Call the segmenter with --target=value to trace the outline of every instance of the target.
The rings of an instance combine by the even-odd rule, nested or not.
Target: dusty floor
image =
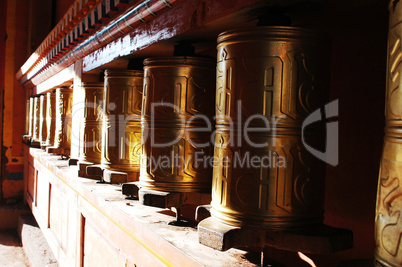
[[[30,266],[29,262],[25,255],[18,236],[15,231],[6,231],[2,230],[4,231],[0,231],[0,267],[21,267]]]

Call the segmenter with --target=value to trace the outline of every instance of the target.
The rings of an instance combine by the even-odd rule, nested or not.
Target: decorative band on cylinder
[[[213,173],[211,213],[214,218],[231,225],[243,227],[266,229],[278,229],[297,228],[316,223],[321,223],[323,219],[325,163],[313,156],[305,147],[305,143],[321,151],[325,150],[325,133],[321,126],[302,128],[304,120],[312,113],[327,104],[329,89],[329,68],[330,44],[328,39],[315,31],[291,27],[257,27],[252,29],[234,30],[222,33],[218,38],[216,93],[216,131],[214,155],[215,159]],[[304,134],[304,142],[302,138],[302,130]]]
[[[142,146],[140,184],[143,188],[161,191],[178,192],[211,192],[212,166],[210,162],[213,157],[213,144],[210,137],[214,129],[214,123],[212,119],[214,115],[215,83],[216,61],[204,58],[188,57],[170,57],[168,58],[149,58],[144,61],[144,87],[143,108],[141,121],[142,125]]]
[[[104,93],[103,97],[104,101],[104,107],[102,131],[101,165],[105,168],[114,171],[120,171],[130,173],[139,173],[140,167],[141,135],[141,130],[140,123],[142,100],[143,84],[143,71],[133,70],[109,69],[105,71]]]
[[[401,46],[402,26],[402,3],[395,1],[389,1],[389,18],[387,71],[386,84],[385,121],[386,121],[384,142],[382,154],[378,181],[375,226],[375,254],[376,266],[402,266],[402,258],[400,236],[402,229],[401,213],[402,207],[401,189],[402,179],[402,100],[401,75],[402,67],[400,63],[402,52]]]
[[[46,115],[47,103],[47,99],[46,95],[41,95],[40,98],[40,124],[39,135],[41,144],[43,144],[46,142],[47,136],[47,130]]]
[[[62,149],[66,152],[70,150],[71,144],[71,136],[72,114],[72,89],[68,88],[56,88],[56,99],[55,104],[56,108],[55,135],[54,148]]]
[[[84,116],[81,120],[80,126],[79,147],[79,160],[93,163],[98,164],[101,162],[101,148],[102,126],[102,122],[103,118],[102,113],[102,105],[103,99],[104,83],[82,83],[82,87],[84,91],[84,100],[85,104],[84,111]]]
[[[56,126],[56,94],[54,90],[53,92],[49,92],[46,94],[47,102],[46,115],[47,131],[46,146],[50,147],[54,145]]]

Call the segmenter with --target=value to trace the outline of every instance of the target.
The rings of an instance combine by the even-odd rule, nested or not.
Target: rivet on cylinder
[[[296,228],[315,223],[321,223],[323,219],[325,164],[306,150],[301,135],[302,130],[307,143],[322,150],[325,132],[319,127],[302,128],[303,121],[311,113],[327,103],[329,88],[329,40],[313,31],[298,28],[274,26],[224,32],[218,36],[218,56],[216,88],[216,113],[217,119],[215,144],[211,210],[212,217],[229,225],[252,228],[273,229]]]
[[[402,26],[402,6],[401,2],[395,1],[389,1],[389,14],[388,51],[386,86],[385,119],[385,135],[380,167],[377,192],[377,198],[375,224],[375,254],[376,266],[402,266],[402,246],[400,240],[400,236],[402,232],[402,222],[401,218],[402,202],[402,193],[401,189],[402,181],[402,100],[401,75],[402,67],[400,63],[402,52],[401,46]]]
[[[171,192],[210,192],[212,176],[212,166],[209,162],[213,154],[213,146],[210,137],[214,129],[212,120],[214,112],[215,79],[216,65],[215,60],[203,58],[177,56],[166,58],[149,58],[144,61],[144,90],[142,120],[142,149],[140,182],[141,190],[146,189]]]
[[[140,123],[143,85],[143,71],[132,70],[109,69],[105,71],[104,104],[103,125],[102,134],[101,163],[102,167],[110,172],[124,172],[122,180],[111,178],[105,182],[118,183],[138,180],[140,168],[141,134],[141,127]]]
[[[55,136],[54,147],[48,147],[47,150],[50,153],[59,154],[63,156],[69,156],[70,152],[71,140],[71,136],[72,102],[72,89],[68,88],[56,88],[56,101],[55,105],[56,107]]]

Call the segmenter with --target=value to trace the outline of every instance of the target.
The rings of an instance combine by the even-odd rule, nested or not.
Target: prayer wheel
[[[216,113],[215,162],[213,172],[211,215],[219,221],[234,226],[261,229],[282,229],[297,228],[317,223],[321,223],[323,219],[325,164],[307,151],[301,135],[304,130],[305,140],[313,147],[322,148],[325,144],[325,130],[319,125],[302,129],[303,121],[314,111],[327,103],[329,88],[329,66],[330,46],[329,39],[314,31],[293,27],[271,26],[229,31],[219,34],[218,45],[216,91]]]
[[[39,136],[41,144],[43,144],[46,142],[47,136],[47,130],[46,115],[47,103],[47,99],[46,95],[41,95],[40,98],[40,123]]]
[[[56,94],[54,90],[53,92],[49,92],[46,94],[47,102],[46,115],[47,131],[46,146],[50,147],[54,145],[56,125]]]
[[[28,130],[28,136],[30,136],[32,138],[34,130],[34,97],[30,97],[29,100],[29,114],[28,121],[29,119]]]
[[[79,161],[89,162],[97,164],[101,163],[101,152],[102,122],[102,105],[103,99],[104,83],[82,83],[82,87],[84,91],[84,100],[85,104],[84,111],[84,116],[81,120],[80,127],[79,148],[80,146],[79,155]]]
[[[375,240],[376,244],[375,251],[376,266],[402,266],[402,246],[400,241],[400,237],[402,230],[402,218],[401,214],[402,206],[402,192],[401,188],[402,180],[402,89],[400,85],[402,81],[400,75],[402,68],[400,63],[402,52],[401,46],[402,26],[402,3],[395,1],[389,1],[389,8],[388,54],[387,67],[386,90],[385,117],[385,135],[379,174],[377,194],[376,214],[375,223]]]
[[[72,89],[68,88],[56,88],[56,97],[55,105],[56,109],[55,134],[54,148],[63,150],[60,153],[65,155],[69,153],[71,145],[71,136],[72,114],[72,99],[73,93]]]
[[[35,96],[33,102],[34,100],[33,111],[33,128],[32,137],[32,141],[38,142],[40,139],[40,135],[39,137],[40,131],[40,98],[39,96]]]
[[[141,133],[140,118],[141,114],[143,83],[143,71],[132,70],[109,69],[105,71],[104,94],[104,108],[102,132],[102,149],[101,165],[106,169],[113,171],[118,171],[131,173],[130,177],[137,181],[140,169]]]
[[[144,87],[143,108],[141,121],[142,125],[142,147],[140,184],[142,188],[160,191],[177,192],[211,192],[213,143],[210,138],[214,128],[212,119],[214,115],[215,82],[216,62],[207,58],[185,57],[171,57],[169,58],[152,58],[144,60]]]
[[[29,119],[30,111],[30,99],[27,99],[26,104],[26,113],[25,117],[26,115],[25,128],[25,135],[23,135],[28,137],[30,132],[29,130],[30,122],[30,117]]]

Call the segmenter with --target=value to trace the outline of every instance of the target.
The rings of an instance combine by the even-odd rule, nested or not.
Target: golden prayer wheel
[[[34,130],[34,101],[34,97],[30,97],[29,102],[29,116],[28,121],[29,119],[28,132],[28,136],[30,136],[32,138]]]
[[[140,168],[141,130],[140,122],[143,86],[143,71],[131,70],[109,69],[105,71],[104,94],[104,107],[102,133],[102,154],[101,163],[103,167],[109,170],[131,173],[135,174],[133,179],[138,180],[138,175]]]
[[[82,83],[82,87],[84,90],[84,99],[85,103],[84,112],[84,116],[81,120],[80,126],[79,147],[79,161],[85,161],[97,164],[101,162],[101,152],[100,145],[101,147],[102,127],[102,107],[103,97],[104,83]]]
[[[402,3],[395,1],[390,1],[389,6],[389,13],[388,52],[386,90],[385,116],[386,122],[384,143],[381,160],[378,184],[377,197],[375,227],[375,239],[376,243],[375,256],[377,262],[377,266],[402,266],[402,247],[400,241],[400,237],[402,230],[401,212],[402,208],[402,193],[401,189],[402,179],[402,90],[400,85],[402,81],[400,75],[402,68],[400,63],[402,52],[401,46],[402,26]]]
[[[46,115],[47,103],[47,99],[46,95],[41,95],[40,98],[40,123],[39,136],[41,144],[43,144],[46,142],[47,136],[47,130]]]
[[[39,96],[35,96],[33,102],[34,100],[33,117],[33,125],[32,140],[35,141],[39,141],[40,139],[40,135],[39,137],[40,131],[40,98]]]
[[[72,89],[68,88],[56,88],[56,101],[55,105],[56,109],[55,134],[54,148],[63,149],[63,154],[69,154],[70,149],[71,145],[71,136],[72,114],[72,99],[73,93]]]
[[[220,34],[218,38],[218,56],[216,88],[216,113],[215,162],[213,172],[211,215],[222,222],[235,226],[264,229],[278,229],[297,228],[316,223],[321,223],[323,219],[325,164],[308,152],[303,144],[301,134],[304,130],[305,137],[313,147],[323,146],[325,136],[322,127],[302,129],[303,122],[309,114],[327,103],[329,88],[329,68],[330,44],[328,39],[315,31],[291,27],[272,26],[230,31]]]
[[[56,124],[56,94],[53,90],[53,92],[49,92],[46,94],[47,100],[46,119],[47,127],[47,131],[46,146],[50,146],[49,147],[54,145],[55,136]]]
[[[144,60],[144,90],[142,120],[142,148],[141,163],[140,186],[146,189],[174,192],[210,192],[212,175],[212,167],[210,163],[213,153],[213,145],[210,138],[213,130],[215,83],[216,61],[210,59],[191,57],[172,57],[168,58],[152,58]]]
[[[30,114],[30,99],[27,99],[26,104],[26,113],[25,117],[26,115],[25,128],[25,136],[29,136],[30,130],[29,132],[30,120],[29,116]]]

